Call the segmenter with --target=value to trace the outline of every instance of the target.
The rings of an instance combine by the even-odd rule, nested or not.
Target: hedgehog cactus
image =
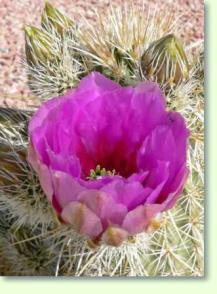
[[[188,154],[189,176],[183,192],[175,206],[171,209],[162,213],[159,218],[152,219],[147,230],[136,235],[127,237],[119,247],[113,247],[105,243],[99,244],[88,238],[75,232],[70,224],[63,224],[54,211],[40,184],[38,176],[26,159],[29,142],[27,127],[33,113],[26,110],[0,109],[0,274],[7,275],[121,276],[203,276],[203,221],[204,205],[203,190],[204,186],[203,125],[204,94],[203,89],[203,53],[201,48],[194,49],[194,54],[183,45],[176,35],[180,27],[171,15],[164,17],[157,15],[145,17],[147,11],[139,10],[134,7],[114,8],[107,17],[96,15],[97,25],[93,27],[90,23],[79,26],[47,2],[42,17],[42,29],[28,26],[25,31],[26,39],[26,65],[30,88],[43,101],[55,96],[63,95],[68,89],[76,87],[80,80],[92,71],[97,71],[124,86],[134,86],[144,80],[150,79],[158,82],[166,97],[168,110],[175,110],[182,114],[190,131]],[[108,173],[106,169],[98,167],[90,171],[90,177],[95,179]],[[109,175],[115,175],[115,171],[109,171]]]

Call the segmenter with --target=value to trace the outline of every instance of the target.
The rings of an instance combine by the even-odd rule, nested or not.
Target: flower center
[[[116,173],[115,169],[111,170],[113,171],[107,170],[104,168],[100,168],[102,167],[98,164],[95,169],[96,170],[92,169],[90,171],[90,175],[86,178],[89,179],[100,179],[104,176],[114,176]]]

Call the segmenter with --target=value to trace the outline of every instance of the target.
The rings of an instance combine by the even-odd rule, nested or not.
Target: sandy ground
[[[24,55],[24,36],[23,29],[26,24],[39,25],[41,12],[45,2],[41,0],[0,0],[0,106],[24,108],[34,108],[38,103],[38,99],[32,96],[27,86],[25,72],[21,63],[21,59]],[[194,42],[203,38],[203,31],[204,13],[202,0],[155,0],[147,1],[151,6],[158,5],[159,9],[167,4],[169,8],[179,14],[185,25],[183,27],[183,37],[186,43]],[[93,21],[94,21],[93,7],[99,9],[100,13],[104,13],[109,5],[118,5],[127,2],[118,0],[111,1],[103,0],[87,0],[83,1],[79,0],[52,0],[51,3],[71,17],[78,19],[81,13]],[[142,0],[132,1],[137,5],[142,5]]]

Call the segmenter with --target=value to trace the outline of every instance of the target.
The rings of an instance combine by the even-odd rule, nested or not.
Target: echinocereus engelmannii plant
[[[203,274],[203,96],[203,54],[194,46],[192,55],[191,45],[186,47],[179,37],[180,26],[173,16],[165,13],[153,15],[151,10],[143,9],[127,6],[111,10],[107,17],[97,15],[95,27],[86,21],[81,25],[74,22],[47,3],[42,18],[42,28],[37,29],[28,25],[26,32],[27,73],[31,90],[43,100],[61,96],[48,102],[37,112],[29,125],[30,136],[35,138],[29,153],[29,158],[36,171],[36,173],[26,159],[28,142],[27,124],[32,114],[25,111],[0,110],[1,146],[0,159],[2,163],[0,170],[0,250],[1,260],[0,271],[6,275],[79,275],[98,276],[106,275],[161,276],[194,276]],[[112,194],[113,208],[119,207],[124,204],[117,201],[125,190],[130,199],[142,199],[143,192],[138,198],[139,186],[142,192],[146,184],[155,184],[148,174],[139,185],[137,179],[132,177],[132,183],[128,183],[125,170],[118,160],[124,157],[124,152],[132,142],[138,142],[137,132],[141,133],[148,127],[131,124],[131,132],[121,133],[123,125],[130,128],[127,118],[128,113],[137,114],[138,108],[132,108],[133,104],[128,104],[130,100],[137,102],[139,85],[149,79],[159,82],[161,92],[156,85],[146,96],[147,85],[142,87],[144,98],[154,91],[158,106],[162,105],[161,96],[165,96],[164,114],[179,111],[186,121],[186,126],[190,131],[187,161],[189,172],[188,179],[173,208],[147,219],[148,226],[142,223],[145,231],[128,233],[119,213],[112,227],[100,212],[100,207],[108,207],[108,195]],[[72,181],[71,173],[76,164],[66,151],[71,149],[73,155],[78,155],[67,136],[70,131],[67,116],[61,119],[61,111],[63,104],[72,121],[75,115],[81,117],[80,121],[73,121],[72,125],[76,138],[84,136],[84,143],[88,141],[88,149],[94,159],[94,150],[105,156],[90,165],[86,174],[82,173]],[[116,141],[105,144],[94,145],[95,140],[87,140],[86,134],[92,138],[91,125],[102,131],[106,123],[114,127],[110,131],[120,137],[127,138],[126,145],[118,146],[111,161],[104,158],[111,158],[109,150],[116,146]],[[67,195],[69,201],[73,200],[70,191],[73,183],[80,189],[84,183],[84,191],[76,195],[76,206],[61,201]],[[111,99],[98,98],[99,106],[94,99],[90,104],[96,90],[104,92],[111,84],[119,89],[110,89]],[[91,236],[86,233],[98,217],[102,230],[97,236]],[[91,90],[87,100],[91,108],[77,102],[77,107],[73,106],[79,99],[77,95],[82,87],[83,91],[79,95],[86,96],[85,87]],[[110,179],[110,187],[104,192],[102,187],[86,187],[86,183],[102,183],[104,179]],[[157,166],[162,168],[162,173],[155,174],[151,167],[146,173],[151,172],[156,180],[166,175],[167,166],[158,162]],[[173,138],[173,131],[162,139],[156,136],[160,141],[156,155],[168,142],[168,138]],[[124,93],[133,92],[136,99],[130,99],[128,94],[122,105],[122,95],[115,96],[115,91]],[[150,105],[151,113],[144,117],[144,122],[157,119],[155,113]],[[38,123],[38,139],[36,135],[36,123],[40,113],[43,117],[44,124]],[[51,126],[49,122],[56,109],[57,115],[56,125]],[[87,201],[90,189],[94,199],[98,199],[100,203]],[[97,133],[97,141],[110,132],[108,127],[106,132]],[[85,165],[91,163],[87,157],[79,167],[82,172]],[[179,136],[175,136],[175,142],[184,149],[185,143],[181,144]],[[173,152],[165,152],[170,159],[168,165],[173,162]],[[68,185],[61,185],[65,175],[69,181]],[[100,112],[94,112],[96,105],[104,114],[100,119]],[[39,139],[42,134],[46,142],[45,147]],[[130,189],[124,189],[125,185],[135,187],[129,195]],[[67,205],[74,211],[63,213]],[[125,203],[128,214],[134,210]],[[82,149],[79,153],[83,159],[86,149]],[[126,156],[129,163],[138,161]],[[127,113],[123,114],[122,106],[128,109]],[[139,154],[139,144],[135,148],[135,153]],[[77,148],[83,144],[75,140]],[[52,189],[48,189],[51,175]],[[100,81],[106,84],[102,90]],[[159,121],[158,129],[162,127],[162,121]],[[55,191],[55,195],[49,196],[51,191]],[[58,190],[64,186],[67,191]],[[111,211],[103,210],[110,216]],[[99,71],[104,77],[99,74],[91,71]],[[164,192],[165,199],[170,195]],[[144,136],[150,144],[153,142]],[[117,185],[111,179],[117,179]],[[153,189],[158,195],[159,189]],[[89,223],[85,223],[88,214]],[[133,166],[128,171],[134,172]],[[135,221],[138,226],[140,218]],[[118,84],[109,81],[114,79]],[[182,160],[185,162],[185,151]],[[111,109],[111,118],[108,117]],[[115,120],[113,114],[116,110]]]

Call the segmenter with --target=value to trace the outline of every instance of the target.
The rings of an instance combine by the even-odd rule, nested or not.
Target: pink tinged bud
[[[96,216],[86,205],[76,201],[69,203],[63,210],[61,216],[63,220],[67,223],[71,224],[72,228],[77,232],[88,236],[92,238],[97,236],[101,233],[102,229],[102,226],[99,217]]]
[[[124,240],[126,240],[128,235],[127,231],[124,230],[120,228],[116,227],[108,227],[108,228],[104,233],[102,236],[102,241],[108,245],[117,247],[121,245],[122,244]]]

